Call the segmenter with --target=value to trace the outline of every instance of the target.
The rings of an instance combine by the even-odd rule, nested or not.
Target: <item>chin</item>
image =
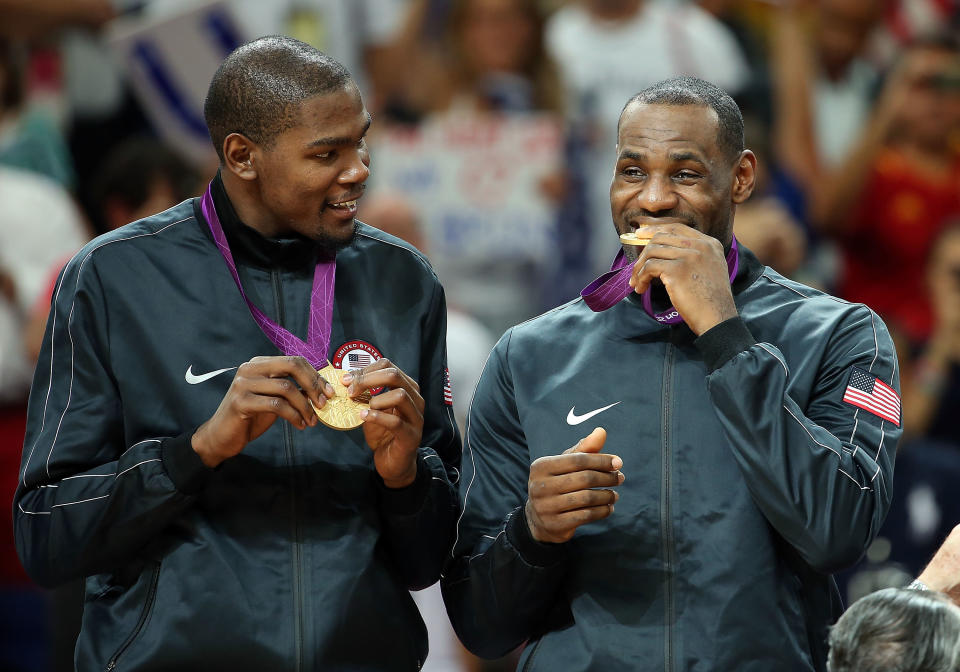
[[[350,246],[354,241],[359,230],[359,224],[355,218],[350,223],[345,233],[339,233],[339,235],[335,235],[324,229],[319,229],[312,239],[323,249],[330,252],[336,252]]]

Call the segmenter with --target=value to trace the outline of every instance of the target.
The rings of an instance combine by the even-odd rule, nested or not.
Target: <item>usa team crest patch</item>
[[[351,340],[338,347],[335,351],[331,363],[336,368],[347,371],[359,369],[369,366],[383,357],[382,353],[373,345],[363,340]],[[378,394],[383,388],[370,389],[371,394]]]
[[[853,367],[847,386],[844,392],[843,401],[862,409],[893,423],[898,427],[900,426],[901,408],[900,397],[893,388],[887,385],[871,374],[857,367]]]

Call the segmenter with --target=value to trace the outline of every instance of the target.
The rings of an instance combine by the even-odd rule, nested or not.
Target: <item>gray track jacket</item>
[[[426,261],[412,247],[365,225],[352,245],[338,254],[330,359],[341,345],[363,341],[418,380],[427,405],[417,481],[407,489],[389,492],[377,477],[361,429],[339,432],[320,425],[300,432],[281,420],[214,471],[206,468],[190,448],[190,434],[213,414],[231,383],[233,368],[257,355],[279,354],[251,317],[195,203],[191,201],[106,235],[87,245],[68,265],[60,278],[31,397],[22,471],[14,508],[17,547],[26,569],[39,583],[51,585],[72,577],[87,576],[82,630],[76,656],[78,670],[414,670],[426,656],[426,631],[407,590],[435,582],[452,539],[457,507],[454,484],[461,448],[450,405],[445,405],[445,309],[442,289]],[[213,193],[247,294],[267,315],[303,338],[306,334],[316,248],[307,240],[269,241],[239,223],[219,187]]]
[[[826,628],[841,612],[840,600],[830,573],[854,563],[877,533],[890,503],[898,425],[844,401],[845,391],[857,369],[899,390],[897,364],[891,339],[878,317],[864,305],[850,304],[781,277],[742,248],[741,269],[732,286],[740,317],[724,322],[697,339],[685,325],[662,326],[647,315],[633,295],[603,313],[594,313],[579,299],[508,331],[492,352],[476,392],[468,424],[461,492],[463,510],[452,559],[443,579],[444,594],[455,628],[467,646],[482,655],[497,656],[528,640],[520,670],[632,670],[762,672],[825,670]],[[625,477],[613,515],[579,528],[570,543],[555,545],[534,542],[523,516],[530,462],[572,446],[597,425],[609,432],[604,452],[621,455]]]

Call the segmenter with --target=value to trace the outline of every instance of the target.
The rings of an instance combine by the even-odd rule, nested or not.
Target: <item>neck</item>
[[[261,206],[261,198],[257,182],[240,179],[228,170],[221,168],[220,174],[224,189],[238,217],[242,223],[268,238],[278,238],[284,233],[271,218],[266,214]]]

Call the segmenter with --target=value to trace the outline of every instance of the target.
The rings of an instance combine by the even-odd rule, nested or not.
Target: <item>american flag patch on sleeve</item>
[[[443,396],[444,405],[452,406],[453,405],[451,384],[450,379],[449,369],[445,367],[444,373]]]
[[[887,385],[871,374],[854,366],[843,397],[843,401],[853,405],[900,426],[901,406],[900,397],[893,388]]]

